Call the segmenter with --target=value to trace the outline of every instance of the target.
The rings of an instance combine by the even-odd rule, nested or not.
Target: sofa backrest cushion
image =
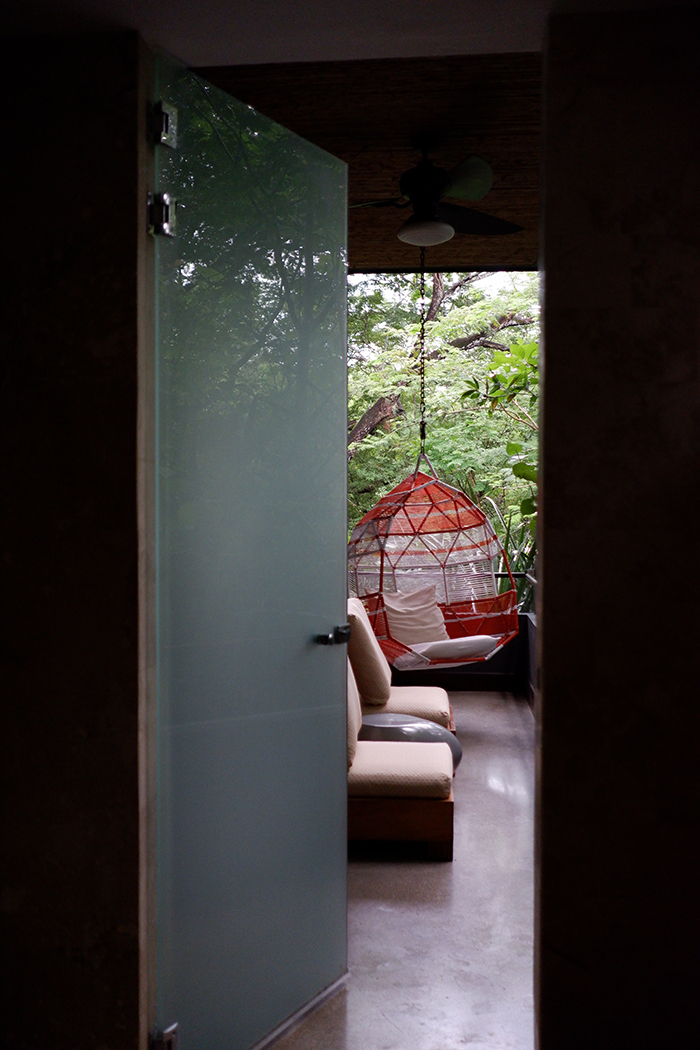
[[[366,611],[360,598],[348,598],[348,618],[351,628],[351,634],[348,646],[348,653],[361,698],[364,703],[374,705],[384,704],[389,698],[391,686],[391,670],[373,631]]]

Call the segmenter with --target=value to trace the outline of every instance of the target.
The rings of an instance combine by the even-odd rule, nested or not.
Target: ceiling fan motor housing
[[[402,195],[411,201],[417,218],[426,219],[436,219],[435,206],[441,198],[448,183],[448,172],[444,169],[435,167],[430,159],[424,158],[417,166],[405,172],[400,178],[400,190]]]
[[[451,238],[456,232],[482,236],[502,235],[521,232],[523,228],[510,222],[458,205],[442,202],[443,196],[457,196],[462,198],[479,200],[489,191],[493,181],[493,174],[489,165],[481,157],[471,156],[459,164],[450,172],[434,166],[431,160],[425,157],[413,168],[404,173],[400,180],[400,193],[412,204],[413,216],[404,223],[397,233],[398,238],[407,243],[425,246],[443,243]]]

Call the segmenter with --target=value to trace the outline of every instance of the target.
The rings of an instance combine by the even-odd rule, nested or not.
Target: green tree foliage
[[[539,391],[538,362],[538,344],[534,342],[525,344],[517,342],[510,345],[506,351],[496,350],[491,360],[489,372],[482,384],[477,378],[472,379],[462,397],[474,400],[486,405],[490,415],[499,410],[523,425],[528,430],[538,433],[538,424],[535,418]],[[528,460],[528,455],[532,455],[532,448],[525,451],[523,443],[508,441],[505,449],[514,461],[511,468],[514,476],[529,482],[535,487],[537,483],[537,464]],[[520,509],[523,516],[533,516],[536,512],[536,498],[534,493],[521,500]],[[534,535],[534,521],[529,522]]]
[[[468,493],[487,513],[501,531],[530,537],[527,522],[536,507],[538,290],[536,274],[511,274],[493,290],[482,274],[429,275],[426,344],[427,453],[438,475]],[[373,275],[351,282],[349,292],[349,423],[351,439],[365,415],[384,398],[386,411],[376,426],[349,444],[349,528],[384,494],[414,469],[420,448],[419,283],[418,275]]]

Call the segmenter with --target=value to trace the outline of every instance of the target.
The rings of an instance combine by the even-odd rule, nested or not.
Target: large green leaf
[[[537,483],[537,471],[535,467],[528,463],[524,462],[513,464],[512,471],[515,476],[534,483]]]

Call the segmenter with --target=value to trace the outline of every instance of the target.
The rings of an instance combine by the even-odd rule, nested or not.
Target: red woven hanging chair
[[[355,526],[348,547],[349,594],[363,601],[377,639],[389,662],[401,670],[461,664],[488,659],[518,633],[518,617],[515,584],[503,547],[486,515],[462,492],[438,479],[426,455],[421,451],[415,472],[381,499]],[[397,627],[397,615],[385,604],[385,594],[394,607],[398,601],[422,604],[425,594],[432,594],[431,585],[435,588],[434,601],[444,617],[444,627],[433,642],[400,641],[394,634],[407,632]],[[421,459],[426,461],[430,474],[420,471]]]

